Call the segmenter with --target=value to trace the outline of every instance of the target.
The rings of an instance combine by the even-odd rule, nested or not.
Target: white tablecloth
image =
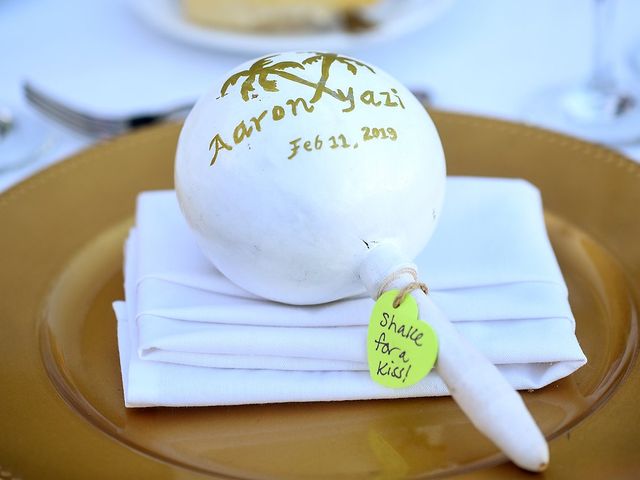
[[[166,38],[141,22],[133,13],[127,0],[41,0],[37,1],[3,0],[0,4],[0,103],[22,103],[20,84],[25,78],[46,86],[47,90],[70,103],[107,113],[129,112],[159,107],[194,99],[207,88],[211,79],[250,57],[195,48]],[[529,96],[545,86],[572,82],[585,77],[590,65],[591,19],[591,0],[524,0],[517,2],[509,0],[456,0],[452,8],[442,17],[419,31],[381,45],[357,49],[348,53],[384,68],[411,87],[424,87],[432,92],[437,107],[513,119],[522,118],[523,105]],[[619,58],[619,73],[631,86],[640,87],[640,78],[634,79],[626,66],[632,47],[640,48],[640,3],[636,0],[619,0],[613,42]],[[0,174],[0,191],[35,171],[96,141],[58,128],[55,146],[36,162],[19,170]],[[640,145],[623,149],[625,153],[640,162]]]

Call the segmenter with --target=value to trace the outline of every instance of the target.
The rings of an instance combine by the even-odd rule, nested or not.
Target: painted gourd
[[[343,298],[364,291],[356,270],[369,251],[377,245],[390,244],[411,260],[423,249],[435,227],[443,201],[446,169],[438,133],[422,105],[397,81],[378,68],[348,57],[325,53],[288,53],[269,56],[242,65],[223,77],[197,103],[184,124],[178,144],[175,169],[175,183],[180,206],[204,253],[225,276],[241,287],[261,297],[292,304],[316,304]]]

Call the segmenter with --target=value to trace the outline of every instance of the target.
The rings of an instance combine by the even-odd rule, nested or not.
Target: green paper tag
[[[438,351],[438,343],[436,335],[432,328],[426,323],[418,319],[418,306],[414,298],[410,295],[406,295],[404,300],[396,309],[392,305],[398,293],[397,289],[383,293],[375,303],[369,323],[367,339],[367,355],[370,374],[372,379],[383,386],[391,388],[403,388],[413,385],[425,377],[434,366]]]

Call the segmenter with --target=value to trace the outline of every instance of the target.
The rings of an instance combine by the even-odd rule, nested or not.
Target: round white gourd
[[[364,291],[357,270],[369,251],[378,244],[391,244],[410,260],[422,250],[433,231],[441,209],[446,175],[444,157],[437,131],[423,107],[405,87],[378,68],[347,57],[316,53],[284,53],[245,63],[218,81],[198,102],[186,120],[180,136],[176,157],[175,182],[180,206],[204,253],[228,279],[260,297],[293,304],[313,304],[331,301]]]

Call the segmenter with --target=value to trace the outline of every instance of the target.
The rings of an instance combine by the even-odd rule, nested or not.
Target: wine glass
[[[640,99],[631,92],[623,88],[614,73],[614,62],[611,38],[615,0],[592,0],[593,12],[593,61],[591,73],[583,84],[549,89],[534,96],[525,112],[525,116],[528,121],[548,128],[552,128],[596,142],[615,145],[633,143],[640,140]]]
[[[0,172],[19,168],[35,160],[47,150],[53,142],[53,138],[46,123],[37,115],[24,106],[0,101]]]

